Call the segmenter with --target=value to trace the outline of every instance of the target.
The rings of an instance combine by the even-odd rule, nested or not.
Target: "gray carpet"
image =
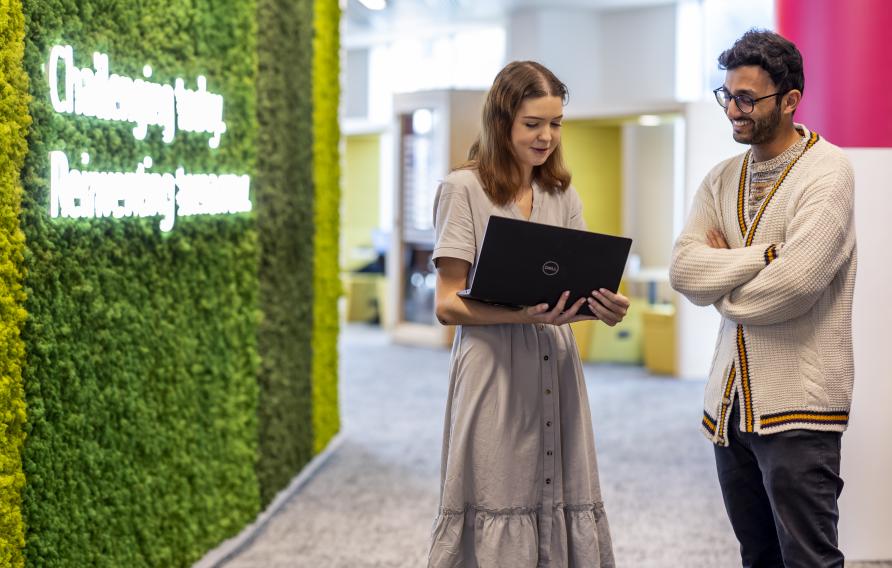
[[[341,335],[341,400],[344,442],[324,466],[271,520],[251,545],[226,564],[226,568],[306,567],[311,568],[412,568],[425,566],[429,532],[437,507],[440,451],[447,382],[448,351],[393,346],[376,328],[348,326]],[[638,368],[615,366],[586,366],[586,372],[600,464],[603,493],[612,532],[617,563],[620,568],[719,568],[739,566],[736,544],[724,512],[713,466],[711,445],[698,433],[703,384],[650,376]]]

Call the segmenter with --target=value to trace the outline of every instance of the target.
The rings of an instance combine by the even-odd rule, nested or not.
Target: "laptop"
[[[632,239],[495,216],[491,216],[486,229],[475,273],[469,289],[457,293],[460,297],[515,308],[545,303],[553,308],[563,291],[569,290],[568,307],[579,298],[590,296],[592,291],[601,288],[617,291],[632,243]],[[591,315],[588,305],[584,304],[578,313]]]

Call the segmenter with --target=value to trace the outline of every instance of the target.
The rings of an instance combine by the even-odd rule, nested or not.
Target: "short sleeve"
[[[465,188],[445,182],[439,186],[434,203],[434,214],[435,246],[432,256],[433,260],[443,257],[457,258],[474,264],[476,257],[476,243],[473,220],[468,194]]]
[[[581,200],[575,189],[571,186],[567,190],[568,209],[567,226],[568,228],[580,230],[587,230],[583,214],[583,209]]]

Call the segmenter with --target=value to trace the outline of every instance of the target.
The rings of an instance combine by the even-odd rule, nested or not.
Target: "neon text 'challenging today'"
[[[222,134],[226,132],[226,124],[223,120],[223,96],[207,91],[207,81],[203,75],[196,78],[197,90],[187,89],[183,79],[177,78],[172,85],[147,81],[152,75],[152,68],[146,64],[143,69],[143,78],[134,78],[110,73],[108,55],[94,51],[92,67],[78,68],[74,62],[74,49],[70,46],[55,45],[51,50],[47,69],[51,102],[56,112],[81,115],[111,121],[134,122],[133,135],[138,140],[145,140],[149,127],[160,126],[163,142],[172,143],[177,131],[204,133],[212,134],[207,143],[210,148],[218,148]],[[64,72],[60,82],[60,69]]]

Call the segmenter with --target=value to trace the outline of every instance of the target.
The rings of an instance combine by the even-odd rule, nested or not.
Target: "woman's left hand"
[[[622,321],[627,312],[631,302],[623,294],[615,293],[603,288],[602,289],[593,291],[592,296],[587,298],[587,303],[591,311],[602,321],[609,326],[613,326]]]

